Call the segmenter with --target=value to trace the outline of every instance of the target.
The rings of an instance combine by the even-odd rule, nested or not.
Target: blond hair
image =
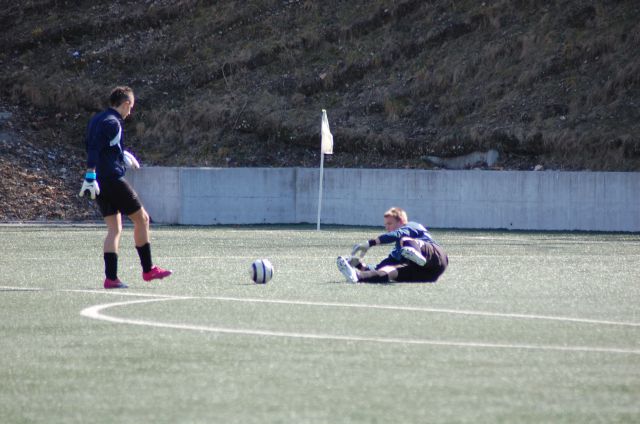
[[[398,207],[393,207],[384,213],[384,217],[392,217],[404,224],[408,222],[408,218],[406,212],[402,209]]]

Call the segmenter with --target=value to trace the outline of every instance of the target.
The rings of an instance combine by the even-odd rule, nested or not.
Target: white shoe
[[[424,266],[427,261],[425,257],[416,249],[412,247],[403,247],[400,252],[403,257],[408,260],[415,263],[420,266]]]
[[[339,256],[337,259],[336,263],[339,270],[346,278],[347,282],[356,283],[358,279],[356,271],[349,263],[345,257]]]

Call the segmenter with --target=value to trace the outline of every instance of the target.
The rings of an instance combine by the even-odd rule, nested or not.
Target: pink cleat
[[[154,279],[162,279],[171,275],[173,271],[169,270],[166,270],[157,266],[153,266],[149,272],[143,272],[142,276],[145,281],[150,281]]]
[[[106,278],[105,279],[104,284],[104,288],[107,289],[119,289],[128,288],[128,286],[124,283],[118,279],[113,280]]]

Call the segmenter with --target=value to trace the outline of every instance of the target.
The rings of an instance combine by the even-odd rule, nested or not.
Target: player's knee
[[[149,224],[150,219],[148,214],[144,208],[142,208],[130,216],[135,225],[139,225],[148,226]]]
[[[119,238],[122,232],[122,226],[123,225],[119,224],[117,225],[109,226],[108,229],[108,236],[114,239]]]

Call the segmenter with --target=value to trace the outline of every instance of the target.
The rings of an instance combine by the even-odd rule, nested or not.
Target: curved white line
[[[175,298],[165,297],[163,298],[149,299],[102,304],[89,307],[81,311],[81,315],[94,319],[123,324],[128,324],[164,328],[232,334],[251,335],[309,339],[347,341],[382,343],[390,343],[477,348],[490,348],[564,351],[602,353],[640,354],[640,350],[600,347],[576,346],[544,345],[512,344],[504,344],[473,342],[461,342],[421,339],[386,338],[382,337],[341,336],[337,335],[289,332],[218,327],[164,323],[152,321],[127,319],[110,316],[101,313],[104,309],[120,306],[173,300],[196,299],[202,299],[195,297],[185,297]]]
[[[477,316],[540,320],[561,321],[601,325],[610,325],[621,326],[640,327],[640,323],[636,322],[601,320],[560,316],[510,313],[505,313],[482,311],[448,309],[444,308],[434,308],[369,304],[326,302],[303,301],[279,299],[241,298],[221,296],[205,296],[199,297],[123,292],[107,292],[110,294],[118,294],[120,295],[175,299],[204,299],[224,301],[230,301],[254,303],[287,304],[309,306],[334,307],[359,308],[402,311],[425,312],[455,314]],[[104,293],[103,291],[83,290],[66,290],[76,292],[91,292]]]
[[[204,296],[200,297],[168,295],[149,293],[139,293],[127,291],[115,291],[80,289],[65,289],[59,290],[53,289],[31,288],[4,286],[0,286],[0,290],[25,291],[57,291],[81,293],[91,293],[121,296],[175,299],[204,299],[256,303],[288,304],[310,306],[334,307],[363,308],[404,311],[425,312],[455,314],[477,316],[542,320],[574,322],[589,324],[640,327],[640,323],[636,322],[616,321],[558,316],[496,312],[419,307],[370,304],[323,302],[303,301],[278,299],[242,298],[219,296]]]
[[[494,317],[560,321],[594,324],[640,327],[640,323],[632,322],[599,320],[557,316],[509,313],[503,313],[479,311],[436,308],[371,304],[345,303],[323,302],[304,301],[273,299],[245,298],[224,297],[214,296],[196,297],[199,299],[207,299],[225,301],[230,301],[258,303],[288,304],[310,306],[360,308],[403,311],[426,312],[468,315]]]

